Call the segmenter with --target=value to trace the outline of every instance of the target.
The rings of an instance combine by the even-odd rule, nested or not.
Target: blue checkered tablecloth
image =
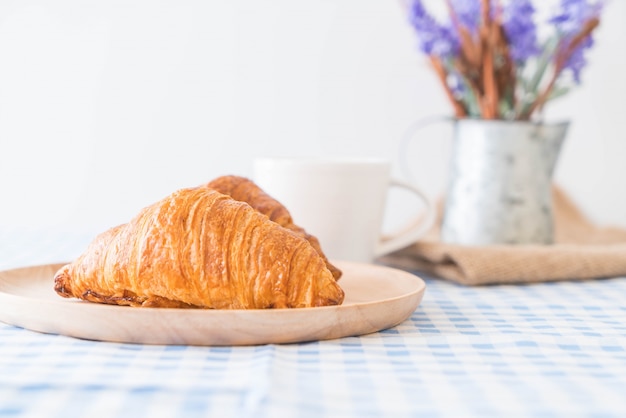
[[[426,277],[427,289],[422,303],[409,319],[395,328],[364,336],[300,344],[229,347],[153,346],[86,341],[62,336],[40,334],[0,323],[0,417],[84,417],[88,416],[177,417],[461,417],[626,417],[626,278],[513,286],[465,287]],[[22,266],[70,260],[83,250],[92,234],[47,231],[1,230],[0,235],[0,270]]]

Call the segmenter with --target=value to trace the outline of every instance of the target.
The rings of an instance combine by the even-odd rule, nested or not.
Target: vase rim
[[[518,124],[520,125],[553,126],[566,126],[570,124],[570,121],[566,119],[558,119],[551,121],[533,121],[515,120],[493,119],[467,118],[453,118],[454,123],[464,123],[489,124],[512,125]]]

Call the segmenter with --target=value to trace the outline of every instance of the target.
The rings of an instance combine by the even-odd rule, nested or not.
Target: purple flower
[[[416,31],[420,42],[420,48],[424,53],[442,58],[455,55],[459,48],[459,41],[450,27],[441,24],[434,19],[426,10],[421,0],[414,0],[410,10],[410,22]]]
[[[522,63],[531,57],[538,55],[541,51],[537,43],[537,33],[536,26],[533,19],[535,9],[530,0],[516,0],[510,2],[503,12],[503,25],[509,45],[512,59],[518,63]]]
[[[450,0],[451,5],[457,17],[460,24],[468,29],[473,34],[477,34],[481,19],[481,4],[480,0]]]
[[[560,4],[561,4],[560,12],[551,18],[550,22],[554,24],[559,32],[571,35],[575,34],[584,24],[588,20],[595,17],[598,17],[603,6],[603,2],[590,3],[586,0],[561,0]]]
[[[540,111],[547,101],[559,96],[566,90],[558,79],[564,72],[580,85],[580,73],[586,64],[585,53],[593,44],[592,34],[600,22],[599,17],[606,0],[559,0],[559,8],[549,21],[553,33],[544,41],[539,41],[539,29],[535,23],[536,13],[533,0],[431,0],[448,9],[448,19],[437,20],[427,9],[424,0],[403,0],[409,3],[407,10],[410,22],[416,33],[421,51],[431,57],[433,66],[443,84],[452,103],[457,117],[476,117],[529,120],[535,112]],[[483,22],[483,15],[488,12],[490,16]],[[489,5],[489,10],[484,10]]]
[[[454,71],[449,71],[446,79],[446,83],[452,92],[455,97],[459,97],[463,96],[466,92],[466,88],[463,82],[461,75]]]
[[[586,65],[587,61],[584,55],[584,51],[592,46],[594,42],[590,35],[580,44],[580,46],[575,49],[564,65],[563,70],[569,69],[572,73],[572,75],[576,84],[580,84],[581,82],[580,74],[585,65]]]
[[[590,3],[585,0],[561,0],[561,11],[549,20],[557,29],[560,39],[560,48],[567,48],[572,40],[590,19],[597,18],[602,10],[603,2]],[[593,39],[589,34],[572,53],[563,66],[563,70],[570,70],[576,83],[580,83],[580,74],[587,61],[584,55],[585,50],[590,48],[593,44]]]

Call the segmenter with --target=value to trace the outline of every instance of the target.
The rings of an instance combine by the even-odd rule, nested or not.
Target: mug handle
[[[425,215],[417,216],[414,221],[410,223],[410,227],[390,237],[382,239],[375,250],[375,258],[406,247],[414,243],[422,237],[432,226],[435,220],[435,213],[434,206],[428,197],[416,187],[408,183],[395,179],[391,179],[390,183],[390,187],[399,187],[412,192],[418,196],[423,202],[425,206]]]

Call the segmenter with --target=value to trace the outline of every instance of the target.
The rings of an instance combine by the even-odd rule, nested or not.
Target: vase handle
[[[453,117],[440,115],[435,115],[419,119],[409,126],[403,135],[400,142],[399,149],[399,156],[398,160],[400,164],[400,169],[404,177],[414,182],[415,180],[409,169],[408,161],[406,159],[409,144],[413,139],[415,134],[419,131],[427,127],[437,123],[442,123],[453,122],[457,119]]]

